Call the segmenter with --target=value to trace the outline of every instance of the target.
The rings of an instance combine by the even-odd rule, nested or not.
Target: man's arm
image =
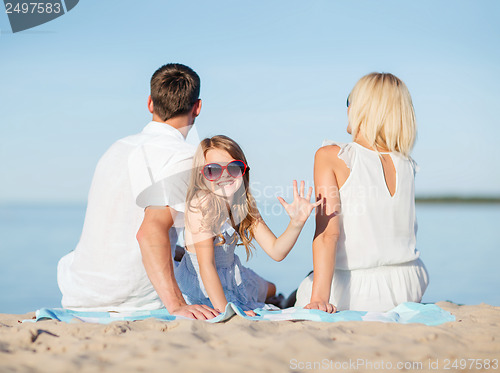
[[[204,305],[187,305],[178,286],[174,275],[173,264],[169,235],[169,229],[173,226],[175,210],[173,210],[169,207],[158,207],[150,206],[145,209],[144,219],[136,235],[141,251],[143,264],[150,280],[159,296],[169,313],[199,319],[210,319],[217,315],[215,311]]]

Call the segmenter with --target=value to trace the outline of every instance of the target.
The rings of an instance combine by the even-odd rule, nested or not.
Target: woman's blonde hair
[[[417,131],[416,119],[410,94],[404,82],[390,73],[372,73],[363,77],[357,82],[349,96],[349,109],[348,118],[353,139],[359,134],[363,135],[374,149],[385,148],[392,152],[396,150],[408,158],[415,142]]]
[[[219,135],[203,139],[200,143],[194,156],[193,167],[187,194],[187,205],[189,211],[200,211],[202,215],[202,229],[209,230],[222,240],[217,245],[225,244],[225,239],[221,232],[221,228],[229,215],[231,225],[238,234],[246,250],[247,261],[251,254],[253,236],[253,230],[257,221],[260,217],[255,200],[250,191],[249,184],[249,173],[248,169],[242,177],[243,181],[242,186],[235,192],[230,205],[225,198],[212,192],[206,182],[202,173],[207,152],[212,149],[217,149],[225,151],[235,160],[240,160],[248,164],[241,148],[235,141],[226,136]],[[234,235],[233,242],[238,240],[238,236]]]

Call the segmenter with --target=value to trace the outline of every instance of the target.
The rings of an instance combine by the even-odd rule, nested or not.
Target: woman
[[[352,134],[353,143],[344,144],[328,141],[315,154],[314,175],[316,198],[323,202],[316,214],[316,229],[313,245],[313,258],[314,272],[303,281],[298,289],[296,306],[332,312],[337,310],[386,311],[406,301],[420,302],[428,283],[428,275],[416,248],[416,234],[417,228],[414,199],[414,177],[417,166],[410,156],[416,135],[416,123],[410,94],[404,83],[392,74],[373,73],[360,78],[348,98],[348,133]]]

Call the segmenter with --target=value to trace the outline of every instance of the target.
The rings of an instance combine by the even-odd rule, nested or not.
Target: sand
[[[500,308],[485,304],[460,306],[449,302],[437,302],[439,306],[455,315],[456,321],[432,327],[418,324],[401,325],[376,322],[350,322],[324,323],[305,321],[256,322],[234,317],[225,323],[211,324],[201,321],[184,320],[169,322],[150,320],[130,322],[118,321],[108,325],[88,324],[69,324],[53,321],[20,324],[20,320],[34,317],[34,313],[23,315],[0,314],[0,372],[227,372],[352,371],[356,372],[393,371],[474,371],[500,372]]]

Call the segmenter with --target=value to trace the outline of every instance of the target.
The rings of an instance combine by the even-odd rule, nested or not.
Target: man
[[[98,162],[90,190],[83,231],[76,249],[61,259],[58,265],[58,283],[63,295],[62,304],[65,308],[84,311],[125,311],[158,309],[164,305],[171,314],[200,319],[210,319],[218,313],[203,305],[187,305],[174,278],[171,248],[176,246],[169,234],[175,227],[182,225],[185,200],[194,149],[185,139],[201,109],[200,90],[200,78],[191,68],[180,64],[167,64],[156,71],[151,78],[151,94],[148,99],[148,108],[154,119],[140,133],[122,139],[113,144]]]

